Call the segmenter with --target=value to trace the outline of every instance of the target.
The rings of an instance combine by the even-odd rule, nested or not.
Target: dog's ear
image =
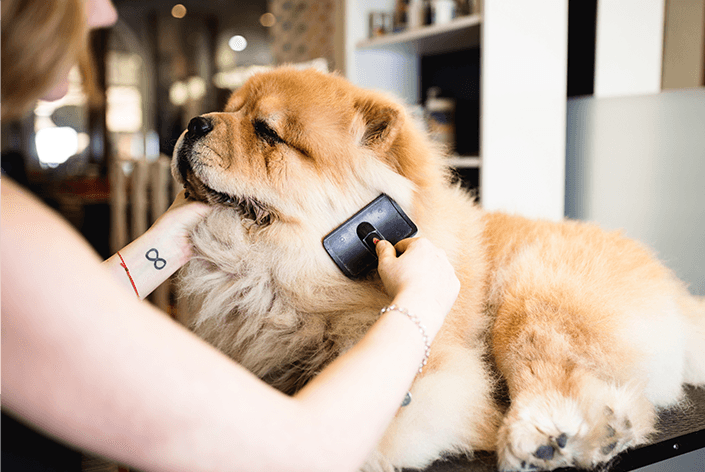
[[[378,101],[373,98],[367,97],[355,101],[354,105],[357,112],[362,119],[364,129],[359,142],[364,146],[372,148],[381,151],[386,151],[394,141],[398,133],[401,126],[401,122],[400,111],[392,106]]]

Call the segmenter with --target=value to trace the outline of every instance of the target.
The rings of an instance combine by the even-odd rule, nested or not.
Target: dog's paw
[[[618,389],[606,387],[609,391],[595,396],[582,396],[576,399],[555,394],[521,399],[510,408],[499,433],[498,451],[500,469],[504,471],[547,470],[570,466],[590,468],[609,461],[618,454],[631,446],[644,442],[653,425],[653,407],[645,400],[636,398],[628,389]]]
[[[584,421],[578,405],[570,399],[558,397],[554,398],[538,397],[531,401],[516,400],[507,414],[499,431],[498,446],[499,466],[502,471],[537,470],[549,470],[572,465],[572,459],[568,452],[573,447],[573,443],[583,429]]]

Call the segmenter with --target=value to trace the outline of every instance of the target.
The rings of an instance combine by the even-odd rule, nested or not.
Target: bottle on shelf
[[[426,119],[429,131],[433,139],[440,143],[445,147],[447,152],[451,153],[455,151],[455,100],[444,97],[440,97],[441,89],[435,86],[430,88],[427,93],[428,97],[425,104]]]
[[[423,26],[425,18],[424,11],[424,0],[411,0],[408,7],[408,21],[407,26],[409,30],[415,29]]]
[[[402,32],[408,28],[409,12],[409,0],[397,0],[394,13],[393,30],[394,33]]]

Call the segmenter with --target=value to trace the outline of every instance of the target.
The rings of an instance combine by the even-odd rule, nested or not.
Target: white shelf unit
[[[388,91],[410,104],[420,102],[421,55],[432,55],[477,47],[481,48],[480,123],[480,156],[451,158],[452,166],[480,168],[480,199],[485,208],[535,217],[557,220],[563,218],[565,199],[565,140],[568,0],[483,0],[480,14],[461,17],[447,24],[430,26],[367,40],[369,13],[373,11],[394,12],[395,0],[338,0],[342,37],[342,66],[348,79],[362,87]]]
[[[448,23],[437,25],[429,25],[398,33],[392,33],[379,37],[360,40],[355,43],[355,64],[357,74],[350,78],[365,87],[382,89],[400,97],[410,104],[418,103],[420,99],[420,56],[446,53],[476,47],[480,45],[480,27],[482,20],[481,16],[476,14],[457,18]],[[455,156],[448,157],[450,165],[459,169],[481,168],[480,156]],[[405,77],[413,77],[413,80],[399,80],[398,70],[406,71]]]

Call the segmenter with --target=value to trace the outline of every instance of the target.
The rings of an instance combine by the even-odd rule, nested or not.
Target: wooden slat
[[[170,203],[170,187],[171,179],[169,171],[169,162],[168,158],[160,158],[150,165],[151,211],[153,222],[167,210]],[[155,290],[150,298],[156,306],[166,312],[169,311],[170,300],[171,280],[166,281]]]
[[[131,202],[131,236],[133,240],[142,235],[147,230],[148,226],[147,186],[148,182],[148,167],[145,160],[135,161],[135,165],[132,172]]]
[[[127,213],[127,199],[126,180],[120,159],[116,157],[112,159],[109,168],[110,196],[110,216],[111,220],[110,239],[109,243],[111,253],[115,253],[127,244],[128,240]]]

